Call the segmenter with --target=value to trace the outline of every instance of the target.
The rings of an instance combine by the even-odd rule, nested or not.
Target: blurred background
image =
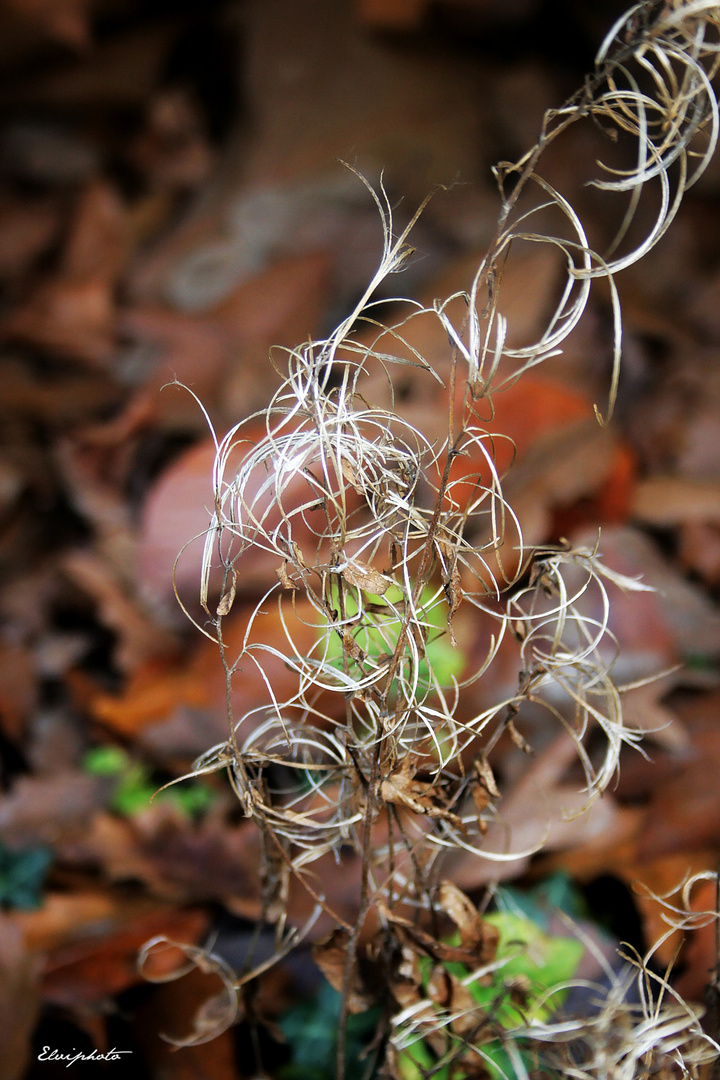
[[[76,1064],[86,1078],[131,1066],[141,1078],[237,1080],[256,1075],[245,1026],[203,1047],[172,1051],[157,1033],[186,1034],[208,990],[203,976],[152,986],[137,974],[136,951],[156,933],[197,944],[214,932],[227,962],[241,964],[260,904],[256,839],[221,779],[186,782],[149,804],[152,793],[225,736],[224,681],[216,650],[184,617],[173,594],[174,557],[206,526],[213,450],[204,413],[175,379],[197,394],[219,434],[267,403],[279,381],[269,350],[328,333],[357,299],[378,265],[383,236],[377,208],[348,163],[377,188],[383,182],[400,228],[432,189],[442,184],[413,230],[414,257],[387,289],[430,302],[467,286],[497,221],[499,199],[491,169],[498,160],[515,160],[534,144],[543,114],[580,86],[604,35],[625,7],[615,0],[156,0],[0,0],[0,1079],[58,1076],[66,1064],[37,1059],[42,1051],[130,1050],[121,1063]],[[615,420],[608,430],[596,427],[591,404],[605,408],[611,361],[611,313],[608,292],[599,285],[564,354],[497,402],[496,430],[516,439],[519,460],[508,489],[531,543],[598,536],[610,565],[657,586],[659,592],[620,598],[612,622],[628,681],[681,664],[682,668],[628,697],[628,721],[648,728],[649,761],[629,753],[617,786],[591,813],[551,831],[543,858],[510,864],[505,877],[525,883],[561,873],[607,914],[607,938],[649,943],[659,929],[658,909],[632,883],[664,892],[690,871],[714,868],[720,855],[718,686],[720,543],[720,168],[718,159],[688,195],[674,225],[649,258],[618,277],[625,322],[624,362]],[[502,308],[516,341],[537,339],[557,299],[559,261],[545,246],[520,253],[503,287]],[[610,235],[608,200],[585,183],[597,175],[598,133],[577,128],[553,148],[543,172],[578,207],[592,237]],[[538,828],[534,783],[544,783],[549,805],[568,777],[549,744],[506,797],[521,849]],[[261,988],[258,1008],[275,1021],[311,992],[318,982],[306,951]],[[684,949],[677,987],[699,1000],[715,958],[711,936]],[[190,608],[196,603],[199,547],[191,544],[178,566],[177,590]],[[500,656],[467,709],[504,693],[516,673]],[[351,916],[356,879],[329,866],[326,887],[339,909]],[[245,602],[261,584],[249,568],[226,632],[240,644]],[[454,868],[458,883],[472,893],[488,884],[489,869],[469,860]],[[260,702],[265,688],[250,672],[235,689],[245,709]],[[415,345],[433,360],[448,351],[421,323]],[[287,1060],[287,1050],[268,1035],[270,1062]],[[305,916],[308,898],[297,897],[294,917]]]

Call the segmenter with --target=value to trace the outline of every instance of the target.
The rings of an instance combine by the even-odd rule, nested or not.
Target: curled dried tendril
[[[313,929],[322,909],[317,904],[303,927],[299,930],[294,928],[277,935],[275,952],[265,960],[252,963],[252,948],[246,959],[246,970],[240,975],[210,946],[200,946],[176,941],[164,935],[157,935],[144,944],[138,956],[138,969],[145,979],[154,983],[165,983],[179,980],[196,970],[219,981],[221,986],[217,993],[209,997],[195,1014],[192,1031],[184,1037],[163,1034],[163,1039],[177,1047],[195,1046],[211,1041],[235,1024],[243,1013],[242,990],[289,953]],[[173,952],[185,958],[185,963],[174,964]]]
[[[701,1027],[702,1008],[687,1003],[673,990],[667,977],[653,971],[638,954],[624,956],[630,966],[611,979],[611,987],[596,986],[595,1011],[587,1017],[562,1017],[548,1023],[534,1024],[513,1033],[518,1040],[526,1039],[542,1047],[541,1056],[549,1067],[561,1070],[562,1075],[583,1080],[648,1080],[657,1076],[701,1078],[707,1065],[718,1060],[720,1045]]]
[[[198,970],[204,975],[217,977],[221,984],[221,989],[207,1000],[194,1017],[193,1029],[187,1036],[181,1037],[162,1035],[166,1041],[177,1047],[184,1047],[198,1045],[212,1040],[235,1023],[239,1016],[240,1010],[235,973],[220,957],[201,947],[179,942],[160,935],[147,941],[139,953],[138,966],[141,974],[150,982],[161,983],[179,980],[194,970]],[[157,970],[159,953],[179,953],[186,958],[186,962],[169,970]]]

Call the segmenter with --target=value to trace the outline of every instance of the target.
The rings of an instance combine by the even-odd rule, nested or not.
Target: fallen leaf
[[[681,973],[674,981],[674,988],[683,1000],[704,1003],[711,1018],[717,1023],[717,985],[719,957],[717,935],[717,920],[720,916],[718,908],[716,880],[704,880],[694,888],[690,898],[690,910],[698,915],[697,927],[687,932],[679,958]],[[708,993],[714,979],[715,1002]],[[716,1030],[709,1033],[716,1038],[720,1032]],[[716,1016],[712,1017],[713,1004]],[[701,912],[709,913],[703,918]]]
[[[566,777],[578,758],[574,741],[565,732],[551,741],[545,731],[547,742],[531,759],[520,749],[515,762],[506,751],[503,767],[510,770],[514,782],[506,785],[496,811],[490,819],[483,841],[484,850],[502,855],[501,861],[485,860],[468,852],[450,852],[445,867],[446,873],[459,888],[469,891],[489,882],[512,879],[527,870],[531,856],[542,849],[544,858],[550,859],[552,851],[567,851],[573,854],[619,844],[626,837],[628,828],[623,811],[608,792],[588,804],[587,791]],[[636,827],[633,821],[632,836]]]
[[[158,388],[174,380],[191,387],[219,426],[235,424],[238,416],[245,416],[266,405],[279,380],[270,358],[272,350],[293,346],[318,330],[324,312],[329,264],[326,254],[313,252],[306,255],[279,260],[264,271],[237,285],[221,303],[187,311],[156,305],[133,306],[119,316],[123,334],[135,342],[136,347],[153,355],[153,384]],[[158,403],[161,421],[169,425],[192,410],[198,430],[205,421],[191,396],[165,393]]]
[[[649,945],[655,946],[654,957],[657,963],[667,966],[673,973],[672,983],[678,988],[684,985],[682,992],[690,1000],[702,1001],[702,991],[709,978],[713,962],[709,959],[703,972],[698,969],[698,963],[710,944],[707,933],[695,930],[687,934],[679,930],[671,932],[667,902],[683,907],[679,891],[686,881],[694,874],[712,872],[717,866],[717,856],[709,849],[701,852],[686,852],[660,856],[651,860],[619,862],[610,872],[621,879],[630,890],[642,924],[644,939]],[[710,906],[714,903],[701,884],[691,896],[693,909],[697,911],[700,906]],[[685,967],[686,958],[690,968]],[[684,984],[685,973],[688,977]]]
[[[79,203],[57,274],[40,281],[26,302],[7,314],[0,323],[0,334],[4,339],[38,346],[60,356],[82,360],[92,364],[100,364],[109,357],[115,342],[116,318],[114,290],[125,262],[124,208],[117,194],[103,181],[87,186]]]
[[[699,522],[720,523],[720,484],[677,475],[653,475],[640,482],[636,488],[630,514],[637,520],[656,527],[668,527]]]
[[[5,341],[23,343],[44,349],[60,357],[84,361],[92,364],[101,364],[109,358],[115,341],[115,306],[106,284],[100,280],[91,278],[80,279],[56,278],[38,285],[31,298],[22,306],[6,315],[0,323],[0,338]]]
[[[201,619],[205,619],[198,602],[204,541],[214,504],[212,473],[216,450],[214,442],[208,439],[185,451],[158,480],[145,505],[138,544],[137,582],[141,593],[150,602],[177,610],[173,592],[173,581],[179,597]],[[282,493],[283,511],[278,508],[274,491],[261,491],[269,476],[263,466],[255,469],[246,489],[246,503],[252,506],[254,518],[262,519],[264,530],[271,532],[281,526],[286,515],[292,521],[292,551],[287,551],[288,559],[310,566],[329,558],[327,546],[318,550],[318,538],[327,525],[316,488],[300,468],[289,477]],[[277,582],[278,553],[249,544],[234,562],[237,596],[258,595]],[[263,420],[249,423],[238,435],[242,442],[228,459],[224,481],[231,483],[247,451],[267,434]],[[211,571],[210,592],[218,593],[224,570],[216,564]],[[348,497],[348,515],[361,506],[359,496]],[[244,506],[239,511],[250,530],[250,516]],[[382,579],[373,572],[372,583],[379,586]],[[294,512],[304,506],[302,514]]]
[[[679,558],[685,567],[699,575],[704,582],[712,587],[716,587],[720,582],[720,523],[689,520],[681,524],[680,531]]]
[[[429,0],[360,0],[358,7],[358,15],[361,20],[373,29],[401,31],[414,30],[421,25]]]
[[[156,750],[166,757],[173,754],[194,757],[208,748],[208,725],[196,720],[188,727],[186,721],[175,722],[181,712],[213,714],[211,729],[216,735],[215,742],[227,738],[226,682],[218,644],[198,635],[188,657],[156,657],[148,660],[135,669],[121,694],[93,691],[86,680],[77,679],[82,696],[95,719],[105,727],[121,735],[154,739]],[[232,704],[236,723],[257,708],[270,704],[268,684],[279,699],[291,695],[297,687],[297,676],[278,655],[268,652],[255,655],[256,663],[248,659],[236,670],[232,680]],[[252,640],[271,644],[285,639],[285,628],[292,633],[299,652],[306,656],[317,640],[313,609],[305,599],[291,611],[283,611],[284,625],[276,605],[255,618]],[[236,603],[232,614],[223,623],[223,639],[230,664],[244,646],[248,620],[255,607]],[[192,741],[181,747],[173,736],[173,729],[178,735],[185,730]],[[257,720],[251,716],[241,729],[241,738],[249,734]],[[147,731],[157,725],[154,735]]]
[[[105,282],[111,289],[118,284],[124,271],[128,253],[128,243],[126,223],[126,208],[117,190],[105,180],[96,180],[87,185],[80,198],[67,242],[62,252],[60,267],[63,276],[71,280],[83,280],[88,279]]]
[[[196,603],[199,596],[204,535],[208,527],[214,501],[211,478],[216,449],[213,440],[206,440],[183,452],[160,477],[149,494],[143,512],[138,543],[137,582],[142,595],[152,604],[159,604],[162,610],[177,611],[177,605],[173,593],[173,584],[183,603]],[[275,570],[278,557],[258,556],[262,567],[264,561]],[[244,574],[240,581],[241,590],[247,578]],[[251,568],[249,583],[255,578]],[[259,429],[254,432],[256,437],[262,437]],[[216,573],[214,587],[218,587]],[[239,461],[236,454],[232,461]]]
[[[261,910],[261,896],[254,869],[260,857],[258,835],[249,825],[230,826],[213,819],[190,827],[186,820],[160,805],[148,807],[145,812],[129,820],[106,814],[97,814],[89,824],[84,838],[64,850],[65,858],[73,863],[86,861],[100,866],[111,881],[140,881],[151,895],[180,904],[191,904],[209,901],[223,904],[235,913],[249,919],[257,918]]]
[[[79,375],[71,371],[64,371],[61,378],[49,379],[47,374],[39,375],[15,358],[6,355],[2,364],[3,390],[0,409],[4,417],[11,413],[16,417],[44,424],[53,432],[59,428],[97,419],[98,415],[116,409],[125,393],[103,372]]]
[[[604,564],[627,577],[640,579],[644,585],[653,587],[656,591],[641,593],[612,589],[609,626],[619,645],[618,672],[622,672],[621,680],[629,682],[636,678],[671,666],[679,659],[691,657],[714,657],[720,654],[720,619],[713,603],[701,589],[686,580],[676,566],[660,553],[656,545],[638,530],[630,527],[609,526],[601,532],[600,555]],[[597,540],[597,530],[580,532],[572,537],[573,543],[593,546]]]
[[[40,1012],[39,989],[40,963],[29,953],[20,930],[10,916],[0,915],[0,1045],[2,1049],[2,1080],[22,1080],[30,1061],[31,1037]]]
[[[720,792],[715,781],[720,765],[720,734],[717,729],[717,709],[720,696],[714,691],[701,696],[675,701],[673,708],[688,732],[690,745],[671,762],[672,771],[651,791],[646,810],[646,823],[638,842],[638,859],[643,860],[656,859],[661,856],[698,851],[713,845],[720,829]]]
[[[103,887],[91,887],[81,881],[71,891],[48,891],[41,907],[31,911],[14,911],[7,916],[20,930],[30,952],[49,956],[56,950],[79,941],[96,941],[119,927],[124,926],[138,918],[144,918],[161,910],[168,911],[168,907],[146,897],[115,894]]]
[[[137,962],[139,950],[150,938],[162,934],[195,944],[203,940],[209,929],[208,912],[198,908],[183,909],[165,908],[128,918],[125,924],[111,926],[105,933],[95,933],[55,948],[47,959],[43,975],[42,990],[44,1000],[65,1008],[84,1009],[91,1008],[143,981]],[[165,956],[166,974],[181,965],[179,957]]]
[[[0,836],[5,842],[14,846],[30,846],[38,844],[55,844],[84,830],[92,814],[102,806],[108,793],[106,784],[77,770],[68,769],[51,776],[31,775],[18,777],[8,792],[0,796]]]
[[[188,1032],[204,1029],[204,1021],[210,1026],[215,1018],[213,1014],[216,1003],[218,979],[195,967],[181,979],[155,986],[138,1010],[136,1036],[144,1062],[154,1075],[169,1080],[199,1080],[212,1077],[212,1080],[239,1080],[240,1074],[234,1032],[227,1029],[197,1045],[176,1045],[176,1041],[186,1038]]]
[[[30,650],[20,645],[0,645],[0,726],[5,736],[13,742],[18,742],[26,731],[28,721],[37,698],[36,670]]]
[[[61,226],[61,213],[59,205],[47,198],[30,200],[24,199],[12,199],[6,196],[0,198],[0,280],[7,282],[21,280],[23,276],[47,250],[54,241]]]
[[[79,50],[85,50],[90,43],[90,32],[89,13],[96,0],[3,0],[2,5],[6,17],[10,14],[28,24],[42,36]]]
[[[176,638],[160,624],[130,593],[126,585],[119,579],[114,565],[106,558],[87,550],[77,550],[66,553],[59,568],[85,595],[91,596],[98,606],[98,621],[118,636],[113,658],[122,672],[133,671],[152,662],[155,657],[172,656],[178,652]]]

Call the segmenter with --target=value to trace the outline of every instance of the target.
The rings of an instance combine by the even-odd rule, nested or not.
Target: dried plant
[[[356,966],[362,931],[375,927],[365,962],[380,971],[386,1010],[396,1014],[391,1049],[441,1026],[463,1043],[436,1066],[465,1053],[487,1019],[458,1004],[438,1018],[411,972],[418,956],[462,958],[475,980],[498,963],[486,928],[461,910],[468,900],[442,879],[444,854],[459,847],[491,861],[518,857],[511,844],[499,851],[486,840],[489,823],[502,819],[502,794],[491,757],[502,735],[527,751],[533,728],[559,724],[575,744],[588,803],[614,780],[622,747],[641,738],[622,718],[622,689],[612,678],[616,647],[608,627],[609,591],[646,588],[605,568],[596,548],[525,548],[519,522],[504,495],[492,430],[493,396],[559,351],[583,314],[594,279],[605,280],[613,308],[614,344],[607,417],[613,412],[621,350],[621,319],[614,274],[647,254],[671,224],[685,191],[706,167],[718,138],[718,108],[710,82],[718,65],[720,10],[708,0],[653,1],[635,5],[607,35],[586,85],[560,109],[547,112],[537,144],[518,162],[496,168],[501,204],[497,230],[468,290],[426,308],[409,301],[374,300],[377,288],[408,259],[411,224],[395,236],[392,208],[384,190],[368,188],[383,221],[384,247],[379,269],[355,308],[330,337],[288,351],[285,378],[266,411],[238,424],[215,444],[214,509],[205,540],[201,597],[208,621],[198,629],[217,641],[227,680],[229,738],[197,762],[196,773],[225,768],[246,816],[256,822],[263,840],[264,920],[277,926],[279,957],[298,935],[285,928],[289,880],[294,877],[330,914],[332,905],[312,864],[323,857],[360,860],[361,870],[355,922],[337,918],[337,931],[317,952],[320,965],[343,993],[338,1069],[343,1070],[343,1030],[347,1013],[370,1000]],[[625,984],[617,981],[590,1021],[540,1021],[505,1039],[517,1076],[528,1075],[514,1040],[553,1043],[568,1050],[558,1068],[573,1078],[672,1075],[661,1062],[672,1059],[691,1076],[706,1052],[694,1014],[681,1004],[640,964],[640,1011],[625,1005]],[[543,154],[571,125],[595,123],[615,156],[590,183],[627,201],[617,233],[603,253],[593,250],[578,212],[537,172]],[[502,298],[503,269],[513,246],[523,243],[550,245],[562,254],[565,284],[540,339],[524,346],[509,345]],[[459,719],[458,703],[466,687],[483,677],[504,639],[517,643],[519,679],[515,692],[470,718]],[[240,655],[229,654],[222,626],[244,581],[244,559],[262,554],[274,564],[277,578],[251,611]],[[414,378],[433,382],[447,418],[443,434],[419,430],[404,414],[394,381],[409,368]],[[493,624],[486,655],[469,671],[455,642],[454,623],[462,606]],[[408,327],[417,317],[437,319],[449,339],[447,362],[434,368],[409,342]],[[267,686],[267,705],[239,715],[233,709],[233,681],[254,664]],[[278,660],[294,674],[295,692],[280,700],[271,673]],[[459,926],[462,944],[450,947],[437,937],[443,912]],[[278,612],[286,644],[265,636],[264,621],[270,608]],[[210,600],[219,574],[220,603]],[[251,439],[260,420],[265,434]]]
[[[680,904],[672,904],[668,898],[655,897],[665,908],[663,917],[670,928],[643,958],[631,951],[623,957],[627,964],[619,974],[607,971],[609,990],[597,987],[596,1010],[590,1018],[566,1017],[555,1022],[532,1024],[523,1032],[519,1029],[513,1035],[552,1047],[543,1054],[545,1061],[563,1076],[587,1080],[604,1077],[620,1080],[642,1080],[652,1077],[698,1077],[710,1075],[705,1068],[720,1058],[720,1045],[701,1027],[702,1008],[686,1003],[669,982],[670,971],[660,972],[653,967],[653,957],[670,935],[679,931],[685,934],[720,921],[720,909],[692,910],[691,891],[700,880],[713,880],[718,887],[717,873],[703,872],[692,877],[676,890],[680,895]]]
[[[492,1026],[476,1006],[441,1011],[428,997],[396,1016],[391,1046],[395,1059],[420,1043],[436,1047],[437,1064],[428,1074],[444,1069],[447,1076],[489,1075],[507,1080],[529,1080],[535,1068],[545,1070],[543,1074],[582,1080],[648,1080],[652,1077],[700,1077],[703,1067],[717,1060],[720,1047],[702,1029],[698,1012],[674,993],[666,979],[650,971],[643,960],[635,957],[620,974],[609,973],[610,985],[583,984],[593,1006],[591,1015],[564,1015],[561,1004],[564,993],[582,984],[572,979],[534,1002],[512,1030]],[[554,1009],[556,1020],[542,1019],[542,1009]],[[639,1004],[632,1001],[634,985],[639,992]],[[485,969],[468,977],[474,979],[488,973]]]

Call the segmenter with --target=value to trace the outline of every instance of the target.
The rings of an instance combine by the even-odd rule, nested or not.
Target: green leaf
[[[434,1058],[424,1041],[420,1039],[410,1045],[397,1055],[397,1061],[400,1080],[423,1080],[432,1070],[434,1063]],[[432,1073],[433,1080],[448,1080],[448,1066],[444,1065]]]
[[[197,782],[190,782],[183,785],[179,785],[158,794],[157,799],[172,798],[180,809],[189,817],[196,817],[207,811],[216,799],[215,791],[209,785]]]
[[[315,996],[292,1007],[280,1018],[279,1025],[285,1036],[292,1056],[291,1062],[276,1073],[278,1080],[334,1080],[338,1022],[340,1013],[341,996],[328,982],[324,982]],[[380,1017],[380,1009],[374,1008],[364,1013],[350,1015],[347,1022],[346,1073],[347,1080],[362,1080],[368,1067],[362,1053],[374,1037]]]
[[[54,857],[51,849],[43,846],[14,850],[0,844],[0,906],[4,908],[13,908],[23,910],[35,909],[41,905],[45,881]]]
[[[150,769],[142,763],[134,760],[122,748],[108,745],[93,748],[86,753],[83,760],[83,767],[90,775],[111,777],[116,780],[109,805],[112,810],[124,816],[132,816],[147,809],[153,801],[161,802],[173,805],[184,815],[191,818],[198,816],[207,810],[215,798],[215,793],[209,785],[200,781],[192,781],[169,787],[160,791]]]
[[[108,745],[104,745],[91,748],[85,753],[82,764],[84,769],[88,774],[98,776],[117,776],[127,769],[130,760],[128,754],[120,747]]]
[[[425,588],[420,599],[421,616],[427,633],[426,658],[420,662],[418,696],[429,688],[430,670],[441,685],[450,685],[453,678],[461,674],[466,662],[464,654],[452,645],[447,634],[447,605],[438,599],[433,602],[433,589]],[[350,624],[348,628],[357,644],[366,655],[377,656],[395,652],[404,620],[392,609],[402,600],[401,589],[392,585],[383,596],[363,592],[363,604],[372,606],[372,612],[365,612],[365,617],[355,625]],[[344,662],[342,642],[335,632],[328,637],[328,660],[339,665]],[[346,618],[352,619],[360,610],[357,597],[349,588],[345,593],[344,600]],[[334,607],[339,610],[339,598],[335,585],[333,596]]]
[[[545,992],[572,978],[584,951],[582,943],[574,938],[548,935],[535,923],[523,916],[507,912],[498,912],[485,917],[499,930],[498,958],[505,961],[496,973],[490,986],[481,986],[476,983],[470,984],[469,990],[478,1004],[489,1010],[496,1021],[508,1029],[525,1024],[529,1016],[546,1020],[562,1003],[564,993],[554,994],[544,1006],[540,1001]],[[518,980],[527,987],[526,1002],[521,1007],[512,1000],[509,990]]]
[[[150,782],[148,770],[141,763],[133,763],[123,773],[114,791],[111,802],[111,808],[121,815],[128,816],[141,812],[149,807],[156,789],[155,785]]]
[[[547,1020],[560,1006],[565,996],[565,989],[554,991],[573,977],[584,951],[582,943],[574,938],[549,934],[534,920],[516,912],[501,911],[484,916],[499,932],[497,959],[503,963],[491,976],[487,985],[472,982],[466,985],[474,1000],[493,1022],[509,1032],[526,1025],[530,1019]],[[480,1050],[492,1080],[515,1077],[515,1069],[499,1038],[483,1044]],[[435,1058],[427,1045],[420,1041],[403,1052],[404,1080],[420,1080],[431,1068]],[[465,980],[471,972],[464,964],[448,961],[442,966],[459,980]],[[423,986],[426,991],[434,963],[429,957],[420,959]],[[442,1080],[450,1080],[444,1075],[448,1068],[444,1066],[432,1076]],[[448,943],[460,945],[460,937],[457,933],[448,938]],[[530,1069],[531,1065],[519,1045],[518,1050]],[[430,1066],[425,1061],[424,1054],[430,1056]],[[508,896],[509,890],[503,890],[501,895]]]

